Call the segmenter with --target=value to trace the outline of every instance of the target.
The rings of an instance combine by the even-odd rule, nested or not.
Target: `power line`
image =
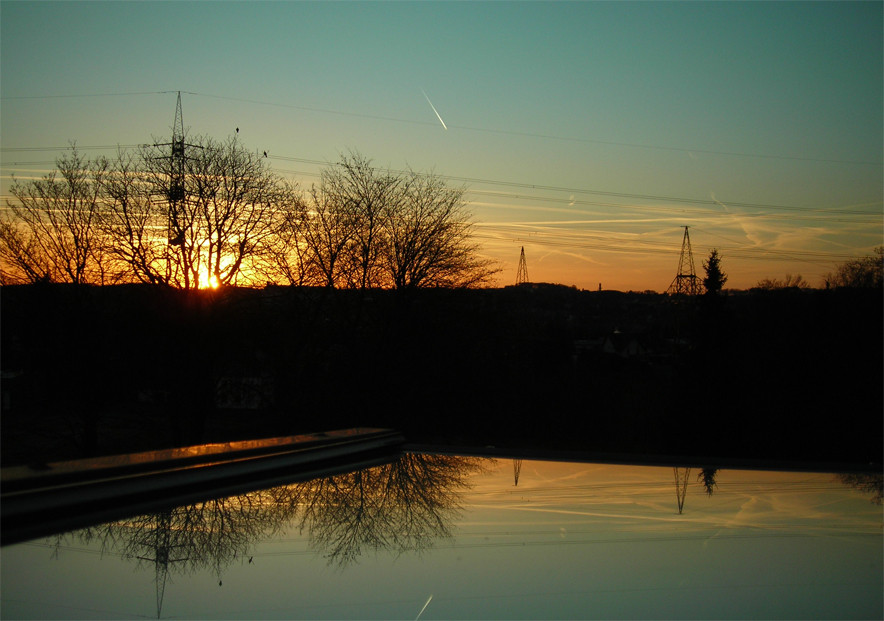
[[[804,207],[764,203],[754,203],[692,198],[662,195],[632,193],[521,182],[449,175],[436,175],[441,179],[458,182],[536,190],[543,192],[555,192],[591,195],[659,202],[717,207],[724,203],[730,207],[761,210],[790,211],[799,213],[868,216],[878,218],[884,215],[863,210]],[[301,157],[270,155],[267,159],[334,167],[335,162]],[[523,200],[543,200],[605,206],[622,206],[617,204],[607,204],[560,198],[547,198],[532,196],[513,195],[512,198]],[[71,147],[16,147],[0,149],[3,152],[23,152],[65,150]],[[117,148],[134,148],[141,145],[99,145],[97,146],[77,146],[78,150],[94,150]],[[2,164],[3,166],[53,164],[48,161],[31,161]],[[400,169],[385,169],[400,174],[407,172]],[[718,210],[705,213],[722,214]]]
[[[113,97],[138,96],[175,93],[178,91],[135,91],[133,92],[107,93],[75,94],[36,95],[32,96],[0,96],[0,100],[28,100],[51,99],[86,98]]]
[[[690,198],[659,195],[618,192],[561,186],[547,185],[510,181],[448,175],[438,175],[439,178],[451,181],[510,187],[575,194],[597,195],[631,199],[684,204],[694,204],[710,206],[719,206],[722,201],[730,207],[737,207],[745,209],[783,210],[800,212],[829,213],[837,215],[852,215],[875,216],[880,214],[859,210],[828,209],[759,203],[751,203]],[[271,155],[270,159],[328,166],[335,166],[334,162],[313,159],[285,156]],[[390,172],[401,173],[406,171],[389,168]]]
[[[34,152],[57,151],[66,151],[71,149],[72,145],[48,147],[0,147],[0,152]],[[128,144],[106,145],[91,145],[83,146],[75,144],[76,150],[102,150],[122,148],[139,148],[142,144]]]
[[[707,215],[720,216],[732,216],[737,215],[741,217],[775,219],[785,218],[820,219],[829,222],[854,222],[880,223],[884,214],[875,214],[864,211],[805,208],[794,209],[806,209],[805,215],[770,213],[758,213],[744,212],[737,214],[723,214],[721,210],[697,209],[684,210],[683,213],[695,216]],[[660,213],[672,215],[675,206],[663,206],[641,205],[594,201],[566,198],[511,194],[469,188],[467,192],[472,195],[496,197],[517,200],[565,204],[569,206],[592,206],[618,208],[642,212]],[[860,220],[853,218],[842,220],[834,219],[827,214],[850,216],[871,216],[870,220]],[[570,211],[581,213],[586,213],[582,210],[576,209]]]
[[[815,158],[769,154],[758,154],[665,146],[636,143],[629,143],[577,137],[570,137],[519,131],[453,125],[449,128],[475,132],[481,132],[564,141],[590,143],[623,147],[695,153],[736,157],[772,159],[827,163],[882,166],[882,162],[874,162],[858,160],[846,160],[826,158]],[[181,91],[190,95],[262,105],[365,118],[430,126],[436,126],[434,122],[389,117],[302,106],[291,104],[285,104],[187,91]]]
[[[750,153],[733,151],[677,147],[644,143],[634,143],[568,136],[479,127],[451,125],[450,128],[464,131],[490,133],[540,139],[594,144],[652,150],[733,157],[767,159],[821,163],[832,163],[868,166],[883,166],[881,161],[851,160],[832,158],[818,158],[777,154]],[[70,94],[25,96],[2,96],[0,100],[28,100],[138,96],[177,93],[220,100],[299,110],[310,112],[428,126],[437,126],[434,122],[370,114],[276,102],[182,90],[166,90],[164,91],[142,91],[115,93]]]
[[[884,214],[852,209],[829,209],[806,207],[783,207],[788,211],[802,210],[802,215],[771,213],[743,212],[727,214],[718,209],[683,209],[682,214],[689,216],[736,216],[757,219],[785,219],[822,220],[828,223],[837,222],[877,224],[884,218]],[[466,194],[473,196],[500,198],[512,200],[564,204],[571,206],[607,207],[642,212],[660,213],[671,216],[678,205],[664,206],[627,204],[623,203],[594,201],[578,198],[506,193],[467,187]],[[309,177],[320,177],[320,172],[273,167],[275,171],[281,174]],[[267,159],[276,159],[330,166],[334,166],[333,162],[271,155]],[[482,206],[495,209],[511,209],[511,205],[489,203]],[[569,210],[558,208],[557,211],[568,211],[584,214],[584,210],[577,209]],[[864,220],[849,216],[867,216],[871,219]],[[483,180],[483,183],[492,184],[499,183],[491,180]],[[523,184],[530,189],[539,187],[531,184]],[[444,179],[457,179],[443,175],[438,176]],[[499,182],[510,186],[515,182]],[[714,201],[710,201],[710,206],[718,206]],[[522,209],[532,209],[537,207],[527,206]],[[845,218],[837,218],[832,216],[844,216]],[[737,203],[728,203],[735,207]],[[680,199],[671,198],[674,202]],[[572,194],[580,191],[575,189]]]
[[[618,192],[469,177],[438,175],[442,179],[453,181],[560,193],[592,195],[689,205],[720,206],[722,201],[711,199],[693,199],[684,197]],[[526,240],[518,237],[515,241],[535,243],[550,247],[568,247],[616,252],[632,252],[673,254],[672,248],[667,245],[652,246],[647,243],[614,238],[615,244],[611,244],[612,236],[589,236],[577,232],[567,233],[557,230],[550,230],[557,236],[555,240],[537,237]],[[827,262],[853,258],[855,255],[801,251],[783,251],[744,246],[738,241],[715,235],[738,246],[721,249],[748,259],[781,260],[812,262]],[[758,203],[726,202],[731,207],[760,210],[786,211],[804,218],[818,217],[831,221],[827,216],[865,216],[875,219],[863,221],[852,218],[843,221],[857,223],[880,223],[883,214],[853,209],[827,209]],[[467,188],[467,193],[518,200],[538,201],[573,205],[600,206],[636,211],[661,212],[673,217],[672,207],[598,202],[575,198],[514,194]],[[524,235],[524,228],[517,224],[483,224],[482,229],[490,233],[496,229],[506,234]],[[324,166],[335,166],[334,161],[274,155],[268,159]],[[69,149],[69,147],[2,147],[1,152],[37,152]],[[735,215],[718,209],[685,210],[685,216],[711,215],[730,217]],[[140,145],[90,145],[77,146],[77,150],[95,150],[138,147]],[[752,217],[781,218],[786,215],[766,213],[739,213],[740,216]],[[53,164],[52,160],[28,162],[5,163],[1,166]],[[477,234],[478,239],[500,239],[489,235]],[[318,174],[296,171],[288,171],[296,174],[313,175]],[[555,229],[555,222],[543,226]],[[403,173],[407,171],[388,169],[392,172]]]
[[[603,236],[572,234],[555,231],[529,236],[525,235],[526,230],[514,230],[506,225],[492,225],[482,225],[474,238],[500,242],[502,237],[492,235],[496,230],[518,243],[528,243],[542,247],[557,248],[569,248],[607,252],[637,254],[654,254],[676,256],[675,246],[667,244],[627,239],[613,235]],[[720,250],[729,256],[737,256],[749,260],[780,261],[796,261],[825,265],[834,262],[857,258],[852,254],[830,253],[811,251],[786,251],[745,246],[736,241],[737,246],[720,246]]]

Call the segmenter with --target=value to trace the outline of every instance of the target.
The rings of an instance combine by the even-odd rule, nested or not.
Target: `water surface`
[[[596,463],[494,459],[446,455],[406,454],[393,463],[351,473],[178,507],[2,548],[2,617],[30,619],[174,618],[203,619],[442,619],[881,618],[884,613],[880,477],[853,479],[830,473],[630,466]]]

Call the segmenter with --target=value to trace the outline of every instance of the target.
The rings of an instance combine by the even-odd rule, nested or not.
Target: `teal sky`
[[[762,278],[800,273],[815,286],[838,263],[883,244],[884,24],[881,2],[26,2],[0,1],[0,79],[3,195],[8,194],[8,177],[45,174],[60,149],[74,139],[82,148],[147,142],[170,133],[177,91],[182,91],[184,122],[191,132],[223,138],[239,128],[245,146],[269,153],[273,168],[309,187],[322,163],[356,149],[381,166],[434,171],[466,186],[483,251],[502,265],[499,285],[514,283],[520,247],[525,246],[530,280],[597,288],[666,290],[676,273],[684,226],[689,226],[697,268],[713,246],[720,249],[731,287],[747,288]]]

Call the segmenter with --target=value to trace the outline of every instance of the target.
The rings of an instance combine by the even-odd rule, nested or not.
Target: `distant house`
[[[574,358],[575,362],[585,356],[602,355],[613,355],[623,358],[630,358],[646,359],[650,353],[649,347],[639,337],[622,333],[618,329],[613,332],[602,337],[574,340]]]
[[[604,353],[613,354],[625,358],[643,358],[647,356],[648,352],[647,348],[637,337],[624,334],[616,330],[614,332],[604,337],[601,348]]]

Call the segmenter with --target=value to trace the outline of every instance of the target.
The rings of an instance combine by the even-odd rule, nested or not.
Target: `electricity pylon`
[[[179,215],[183,209],[185,198],[185,137],[180,90],[177,95],[176,111],[172,131],[172,138],[170,143],[158,144],[154,146],[171,146],[169,158],[162,157],[168,160],[168,169],[169,185],[164,197],[168,204],[168,242],[170,246],[181,246],[184,242],[184,232],[179,220]]]
[[[689,295],[693,296],[698,295],[702,292],[702,283],[695,271],[694,263],[688,230],[689,226],[684,226],[685,230],[677,273],[667,292],[672,295]]]
[[[524,284],[529,282],[528,277],[527,268],[527,264],[525,256],[524,247],[521,248],[521,253],[518,267],[516,283],[518,285]]]
[[[170,147],[169,155],[164,155],[157,158],[166,162],[165,168],[168,176],[168,187],[163,191],[161,199],[168,205],[167,238],[169,249],[166,259],[166,277],[170,278],[175,270],[173,258],[173,249],[177,247],[177,252],[183,253],[186,239],[187,221],[182,222],[182,218],[186,221],[186,188],[185,181],[187,156],[185,151],[186,147],[195,148],[203,148],[198,145],[186,144],[181,101],[181,93],[179,90],[177,97],[175,116],[173,124],[171,143],[155,143],[154,147]],[[185,284],[189,279],[188,271],[184,270]]]

